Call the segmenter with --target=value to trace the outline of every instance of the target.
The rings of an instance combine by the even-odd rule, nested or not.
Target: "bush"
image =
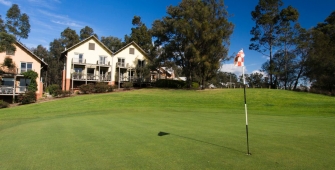
[[[60,88],[58,84],[53,84],[47,87],[47,91],[48,91],[50,95],[54,96],[58,96],[56,94],[58,90],[59,92]]]
[[[71,92],[69,91],[62,91],[61,96],[62,97],[69,97],[71,94]]]
[[[199,83],[195,82],[192,82],[191,87],[193,89],[199,89]]]
[[[107,92],[112,92],[115,88],[115,86],[109,85],[107,87]]]
[[[132,88],[133,87],[133,83],[131,82],[124,82],[122,85],[123,88],[128,89]]]
[[[94,93],[95,91],[94,84],[90,83],[88,84],[84,84],[79,86],[79,90],[83,93],[85,94]]]
[[[36,101],[36,93],[33,91],[29,91],[24,94],[20,94],[18,97],[18,102],[22,104],[26,104],[35,103]]]
[[[7,108],[9,105],[10,104],[2,100],[0,100],[0,108]]]
[[[156,83],[156,87],[165,88],[185,88],[186,84],[186,82],[185,81],[177,80],[161,79],[159,80],[157,80]]]
[[[108,89],[108,85],[104,83],[96,83],[94,87],[96,93],[106,93]]]

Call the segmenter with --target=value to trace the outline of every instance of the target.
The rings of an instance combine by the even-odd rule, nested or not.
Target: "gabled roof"
[[[118,54],[119,53],[131,45],[132,45],[146,57],[147,57],[148,54],[138,45],[133,41],[129,43],[114,53],[114,55]]]
[[[62,53],[62,54],[67,52],[77,47],[90,40],[91,39],[95,40],[98,44],[102,46],[106,51],[112,55],[113,55],[113,52],[112,51],[107,48],[109,47],[107,47],[99,40],[93,35],[83,40],[67,49],[65,49]]]
[[[47,66],[49,65],[46,63],[46,62],[36,55],[31,51],[24,45],[20,42],[18,41],[16,41],[16,45],[20,46],[21,47],[29,54],[33,57],[40,61],[41,63]]]

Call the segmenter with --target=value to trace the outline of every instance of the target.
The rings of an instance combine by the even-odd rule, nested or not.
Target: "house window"
[[[21,62],[21,73],[28,72],[26,71],[32,70],[32,63],[26,62]]]
[[[6,55],[15,55],[15,51],[9,50],[7,50],[6,53]]]
[[[72,62],[79,63],[83,63],[83,54],[75,53],[75,56],[73,60],[75,60]]]
[[[145,63],[145,60],[138,60],[138,67],[144,67]]]
[[[125,59],[123,58],[118,58],[118,66],[121,67],[125,67]]]
[[[14,86],[14,78],[2,78],[2,82],[1,82],[3,86]]]
[[[95,50],[95,44],[93,43],[89,43],[89,50]]]
[[[129,54],[134,54],[135,52],[134,48],[129,48]]]
[[[20,92],[28,91],[27,90],[27,88],[30,84],[31,80],[29,79],[21,78],[20,80],[19,89],[20,87]]]
[[[106,65],[107,63],[107,57],[105,56],[100,56],[100,63],[99,61],[100,65]]]

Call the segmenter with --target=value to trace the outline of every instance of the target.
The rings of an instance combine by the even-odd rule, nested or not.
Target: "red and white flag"
[[[237,66],[244,66],[244,55],[245,57],[243,50],[243,49],[239,51],[236,56],[234,60],[234,65]]]

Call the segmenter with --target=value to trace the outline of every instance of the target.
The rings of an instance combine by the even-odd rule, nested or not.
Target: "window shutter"
[[[134,52],[134,48],[129,48],[129,54],[134,54],[135,50]]]
[[[93,43],[89,43],[89,50],[95,50],[95,44]]]

